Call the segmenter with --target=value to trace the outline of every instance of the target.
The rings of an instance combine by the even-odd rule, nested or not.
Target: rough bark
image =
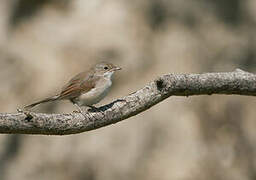
[[[11,113],[0,113],[0,133],[19,134],[34,134],[57,135],[68,135],[92,130],[116,123],[128,118],[148,109],[158,103],[171,96],[181,96],[204,95],[220,94],[233,95],[239,95],[256,96],[256,75],[238,69],[234,72],[218,73],[188,74],[172,74],[164,75],[151,82],[141,89],[127,96],[118,99],[106,105],[101,107],[96,111],[86,112],[83,114],[79,113],[61,114],[46,114],[29,112]]]

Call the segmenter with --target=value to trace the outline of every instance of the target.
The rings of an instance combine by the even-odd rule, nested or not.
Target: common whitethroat
[[[112,76],[114,72],[122,69],[116,66],[111,63],[102,62],[97,64],[87,71],[82,72],[73,77],[62,89],[60,93],[52,97],[47,98],[40,101],[24,107],[24,109],[29,109],[39,104],[48,102],[52,101],[63,100],[69,100],[75,105],[76,105],[80,112],[82,112],[81,106],[86,106],[91,107],[95,104],[102,100],[107,94],[112,84]]]

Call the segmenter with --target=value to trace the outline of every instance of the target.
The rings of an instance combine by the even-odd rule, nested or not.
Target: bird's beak
[[[114,69],[113,67],[113,71],[117,71],[123,69],[119,67],[115,67]]]

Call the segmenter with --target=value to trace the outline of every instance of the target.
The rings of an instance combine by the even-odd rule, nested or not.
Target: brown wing
[[[95,87],[94,79],[95,79],[92,72],[90,71],[86,72],[84,72],[80,73],[73,78],[63,87],[61,92],[59,96],[60,99],[72,99],[77,97],[83,93],[87,92],[91,89]]]

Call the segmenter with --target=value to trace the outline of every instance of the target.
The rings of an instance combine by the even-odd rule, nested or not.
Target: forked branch
[[[220,94],[233,95],[237,95],[256,96],[256,75],[238,69],[234,72],[218,73],[188,74],[172,74],[164,75],[151,82],[141,89],[127,96],[118,99],[107,105],[100,107],[97,111],[84,113],[84,116],[80,113],[60,114],[46,114],[29,112],[11,113],[0,113],[0,133],[15,134],[34,134],[57,135],[66,135],[85,132],[96,129],[119,122],[148,109],[158,103],[171,96],[181,96],[204,95]]]

